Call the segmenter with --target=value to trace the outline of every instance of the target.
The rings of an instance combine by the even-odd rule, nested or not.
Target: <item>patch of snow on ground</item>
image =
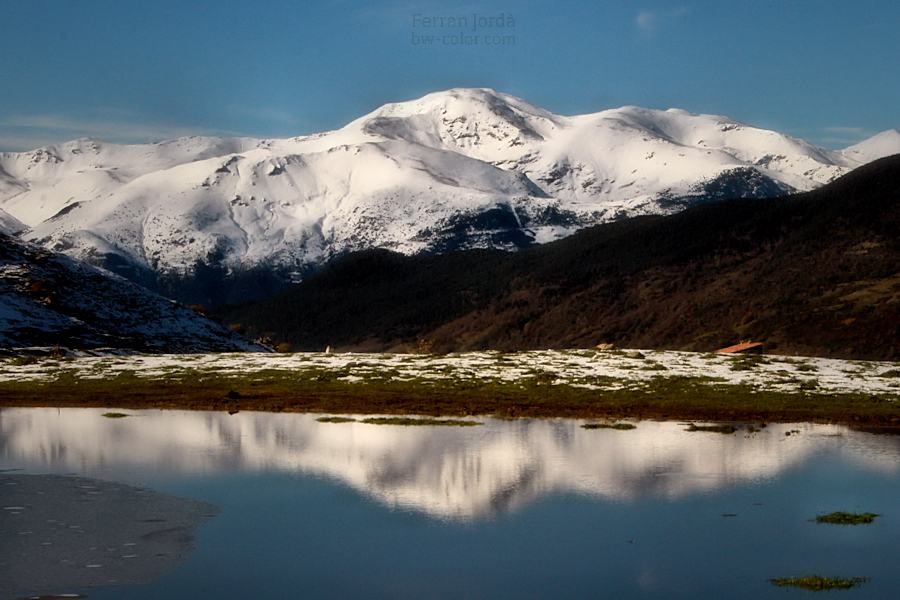
[[[511,383],[537,376],[556,385],[565,384],[601,390],[643,387],[654,379],[679,377],[700,378],[712,384],[745,386],[752,391],[847,393],[900,395],[900,364],[894,362],[864,361],[773,356],[739,356],[719,354],[645,350],[640,353],[645,358],[630,358],[629,353],[586,350],[507,352],[490,351],[443,355],[294,353],[290,354],[234,353],[176,355],[141,355],[39,359],[30,365],[19,359],[10,359],[0,363],[0,381],[49,381],[66,372],[88,379],[110,378],[126,370],[141,378],[176,378],[188,371],[238,377],[267,370],[301,373],[312,370],[335,371],[343,381],[355,383],[374,376],[398,381],[421,380],[475,380]]]

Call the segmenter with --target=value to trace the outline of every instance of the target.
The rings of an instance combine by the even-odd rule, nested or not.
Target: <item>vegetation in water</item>
[[[124,418],[130,416],[130,415],[124,413],[116,412],[107,412],[102,415],[103,417],[113,419]]]
[[[316,419],[317,422],[326,423],[337,423],[356,422],[357,420],[353,418],[347,417],[331,416],[326,417],[321,417]]]
[[[363,419],[361,422],[369,424],[409,426],[473,426],[483,424],[475,421],[459,420],[419,419],[415,418],[397,417],[380,417],[378,418],[371,418]]]
[[[831,578],[819,576],[808,576],[800,578],[782,578],[769,580],[775,585],[781,587],[796,587],[811,591],[823,591],[841,589],[850,589],[859,586],[869,580],[865,578],[856,577],[848,579],[842,578]]]
[[[731,435],[738,430],[734,425],[727,424],[717,425],[698,425],[691,423],[686,430],[690,432],[702,431],[703,432],[711,432]]]
[[[628,423],[614,423],[610,424],[606,423],[584,423],[581,427],[585,429],[603,429],[626,430],[630,430],[637,429],[635,425]]]
[[[845,525],[850,525],[871,524],[879,514],[871,513],[861,513],[861,514],[839,511],[824,515],[819,515],[813,520],[817,523]]]

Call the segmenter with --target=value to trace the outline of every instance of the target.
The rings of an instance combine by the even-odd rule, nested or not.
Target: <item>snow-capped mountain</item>
[[[157,352],[268,351],[264,346],[254,343],[191,309],[153,293],[130,281],[75,260],[5,235],[0,235],[0,347],[14,352],[36,347],[50,347]]]
[[[842,153],[849,158],[864,163],[871,162],[880,158],[898,153],[900,146],[900,132],[896,129],[891,129],[876,135],[871,138],[860,143],[849,147],[843,150]]]
[[[574,117],[556,115],[519,99],[487,89],[455,89],[383,107],[333,132],[282,140],[187,138],[156,144],[126,146],[85,139],[23,153],[0,154],[0,209],[28,228],[22,237],[161,289],[173,290],[200,273],[221,297],[202,299],[212,303],[256,294],[270,282],[295,278],[341,251],[381,246],[409,254],[472,247],[516,248],[559,238],[587,225],[640,214],[672,212],[692,204],[730,197],[763,197],[812,189],[880,156],[900,152],[900,133],[888,132],[843,151],[831,151],[782,134],[750,127],[724,117],[627,107]],[[243,276],[243,290],[229,296],[219,283]]]

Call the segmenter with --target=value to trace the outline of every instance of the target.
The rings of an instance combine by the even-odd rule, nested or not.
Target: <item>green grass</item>
[[[779,587],[796,587],[810,591],[822,591],[842,589],[850,589],[859,586],[868,581],[868,578],[863,578],[855,577],[850,579],[840,578],[831,578],[819,576],[808,576],[800,578],[791,578],[771,579],[770,582]]]
[[[362,423],[382,425],[413,426],[470,426],[483,425],[474,421],[460,420],[419,419],[415,418],[395,417],[383,417],[379,418],[368,418],[361,421]]]
[[[870,524],[880,515],[873,513],[864,513],[858,514],[839,511],[830,514],[817,516],[814,520],[817,523],[845,525],[851,525]]]
[[[584,423],[581,427],[585,429],[603,429],[626,430],[630,430],[637,429],[635,425],[628,423],[615,423],[611,424],[601,423]]]

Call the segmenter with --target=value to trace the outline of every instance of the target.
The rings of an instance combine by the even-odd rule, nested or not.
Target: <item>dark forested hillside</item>
[[[559,241],[512,254],[494,251],[468,251],[428,257],[407,257],[380,250],[345,256],[287,292],[263,302],[227,310],[223,315],[231,323],[241,323],[251,334],[265,334],[296,349],[338,348],[379,350],[395,348],[434,350],[561,348],[591,346],[608,341],[624,347],[710,350],[745,339],[764,342],[767,352],[843,357],[894,358],[900,356],[900,155],[869,164],[814,192],[770,199],[729,200],[696,207],[668,217],[641,217],[590,228]]]

